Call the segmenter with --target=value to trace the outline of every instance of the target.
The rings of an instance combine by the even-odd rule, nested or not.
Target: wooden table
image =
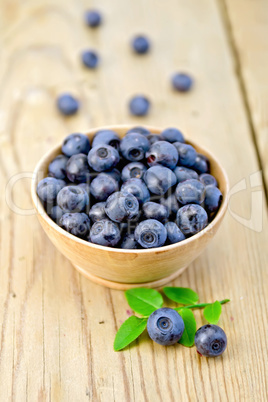
[[[0,19],[0,220],[1,227],[0,314],[0,401],[195,401],[267,401],[267,343],[267,243],[268,239],[265,191],[261,180],[268,185],[268,130],[267,111],[268,89],[268,3],[264,0],[187,0],[149,1],[101,0],[97,2],[70,0],[2,0]],[[193,287],[204,302],[230,297],[231,303],[224,306],[220,324],[228,334],[228,348],[222,357],[215,359],[200,358],[194,348],[162,347],[150,341],[146,333],[132,346],[121,352],[113,352],[113,341],[117,329],[128,316],[128,307],[123,292],[110,290],[91,283],[76,272],[65,258],[58,253],[43,232],[32,210],[29,192],[31,172],[41,155],[71,132],[85,130],[90,127],[129,122],[135,124],[148,124],[180,127],[187,136],[201,143],[215,153],[227,170],[231,186],[229,211],[219,232],[208,248],[173,285]],[[56,95],[64,91],[71,91],[81,99],[81,111],[75,117],[62,118],[55,108]],[[130,117],[126,106],[130,97],[137,93],[147,94],[153,103],[150,115],[142,119]],[[185,70],[194,76],[196,83],[192,92],[184,95],[174,93],[170,87],[170,75],[177,70]],[[153,44],[150,54],[140,57],[133,55],[129,47],[130,38],[139,31],[148,34]],[[82,69],[79,57],[80,51],[88,46],[98,49],[102,63],[96,72]],[[104,15],[104,25],[94,31],[83,25],[83,11],[90,6],[98,7]],[[196,312],[198,326],[203,324],[201,313]]]

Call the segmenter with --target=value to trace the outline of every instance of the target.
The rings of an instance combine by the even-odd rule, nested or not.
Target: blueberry
[[[192,203],[197,204],[202,204],[205,198],[205,188],[203,184],[198,180],[194,179],[189,179],[178,184],[175,191],[176,196],[179,202],[183,205]]]
[[[89,140],[87,136],[79,133],[75,133],[70,135],[65,138],[62,147],[62,153],[69,157],[75,154],[81,154],[79,153],[87,154],[89,154],[88,153],[90,149],[90,144]]]
[[[134,178],[126,181],[121,187],[121,191],[127,194],[133,194],[138,200],[140,204],[147,202],[150,198],[150,194],[148,189],[142,179]]]
[[[57,203],[60,208],[66,213],[78,212],[82,212],[89,203],[89,197],[85,190],[82,188],[78,186],[67,186],[63,188],[62,188],[58,194],[57,197]]]
[[[134,127],[129,130],[128,130],[126,134],[133,133],[133,132],[136,133],[141,134],[147,137],[148,136],[152,133],[147,129],[143,127],[139,126],[135,126],[137,127]]]
[[[195,162],[193,166],[193,170],[194,169],[200,174],[204,173],[208,173],[210,168],[209,163],[209,161],[207,157],[201,154],[197,154],[196,159],[195,157]]]
[[[223,329],[216,325],[209,325],[211,324],[202,326],[198,329],[195,335],[195,345],[199,354],[203,356],[210,357],[216,357],[220,355],[225,351],[227,344],[227,337]]]
[[[148,52],[150,48],[150,43],[148,39],[144,36],[142,35],[138,35],[140,36],[136,36],[132,41],[132,47],[135,52],[139,54],[144,54]]]
[[[139,203],[137,199],[134,195],[120,192],[115,192],[109,196],[106,202],[105,207],[105,211],[107,215],[112,221],[117,222],[122,222],[126,220],[131,219],[137,216],[139,212]]]
[[[198,178],[199,178],[197,173],[195,170],[180,166],[177,166],[174,170],[174,172],[177,178],[178,183],[185,181],[185,180],[194,179],[198,180]]]
[[[182,318],[176,310],[169,308],[165,307],[157,310],[152,313],[149,317],[147,323],[147,330],[149,335],[152,340],[161,345],[172,345],[178,342],[182,336],[184,329],[184,322]]]
[[[118,191],[119,188],[118,183],[114,178],[104,173],[102,173],[92,180],[90,188],[91,193],[95,198],[96,200],[101,201],[105,201],[113,192]]]
[[[80,153],[82,154],[76,154],[70,157],[70,158],[67,163],[66,168],[66,173],[69,180],[69,181],[74,182],[80,183],[81,182],[89,182],[90,178],[90,172],[86,154]]]
[[[172,193],[173,194],[168,195],[165,199],[163,196],[160,200],[160,204],[164,206],[168,209],[169,213],[169,215],[176,214],[179,208],[179,204],[177,200],[176,195]]]
[[[141,134],[135,133],[130,133],[123,137],[123,138],[120,144],[120,150],[124,158],[131,161],[139,161],[143,159],[150,146],[149,142],[145,136]]]
[[[49,214],[50,218],[58,224],[64,212],[62,210],[59,206],[53,206],[50,211]]]
[[[137,178],[142,179],[142,178],[144,174],[147,169],[146,169],[145,165],[140,162],[132,162],[128,164],[122,169],[121,177],[122,175],[122,181],[124,182],[132,178]]]
[[[107,219],[105,219],[94,223],[90,231],[89,240],[93,243],[98,244],[104,246],[116,246],[119,242],[121,238],[120,233],[120,231],[117,224]]]
[[[98,27],[102,22],[102,17],[99,11],[95,10],[87,10],[84,15],[85,21],[88,26],[92,28]]]
[[[206,173],[204,173],[200,175],[199,179],[205,187],[211,185],[212,185],[216,187],[218,186],[218,184],[216,178],[210,174]]]
[[[105,170],[105,174],[110,176],[112,177],[119,183],[121,179],[121,174],[119,170],[115,168],[114,169],[106,171]]]
[[[128,232],[124,237],[121,244],[121,248],[124,249],[137,249],[138,247],[138,243],[136,242],[134,234],[132,233],[128,234]]]
[[[59,155],[51,161],[49,165],[48,170],[50,177],[53,177],[57,179],[65,179],[66,177],[66,166],[68,159],[69,158],[64,155]]]
[[[89,218],[94,222],[96,222],[104,219],[107,218],[105,211],[105,202],[100,202],[95,204],[91,207],[91,208],[89,212]]]
[[[101,145],[96,146],[89,151],[88,156],[88,163],[92,169],[98,172],[100,172],[111,169],[117,165],[120,159],[118,151],[116,149],[109,145],[103,144],[99,144]]]
[[[190,167],[194,165],[196,158],[197,154],[196,151],[191,145],[182,143],[180,142],[176,142],[172,144],[176,147],[179,155],[179,165],[185,166],[186,167]]]
[[[90,50],[84,50],[81,55],[81,59],[85,67],[89,68],[90,69],[94,69],[98,66],[99,62],[99,57],[96,51]]]
[[[167,236],[169,243],[173,244],[181,241],[185,239],[185,236],[179,228],[175,222],[167,222],[165,225],[165,227],[167,231]]]
[[[90,228],[90,221],[88,217],[85,213],[65,213],[61,218],[59,224],[59,226],[63,228],[63,229],[77,237],[85,239],[88,236]]]
[[[89,182],[86,183],[84,182],[80,183],[79,182],[78,186],[84,189],[89,196],[90,198],[90,186]]]
[[[164,139],[161,135],[157,134],[151,134],[147,136],[147,138],[149,141],[150,145],[152,145],[156,142],[161,141],[165,140]]]
[[[137,116],[144,116],[148,114],[150,107],[150,101],[145,96],[141,95],[137,95],[132,98],[129,103],[129,109],[131,114]]]
[[[152,166],[154,167],[150,167],[145,173],[144,176],[144,180],[151,193],[159,195],[162,195],[166,193],[169,188],[176,184],[176,177],[173,171],[166,167],[160,166]]]
[[[175,147],[170,143],[166,141],[159,141],[154,143],[146,154],[147,162],[149,166],[153,166],[157,164],[160,164],[171,169],[174,169],[178,161],[178,153]]]
[[[223,198],[221,191],[218,188],[213,185],[210,185],[205,187],[205,208],[207,212],[211,213],[216,212],[219,208]]]
[[[99,130],[95,135],[93,139],[92,146],[93,147],[100,145],[108,145],[113,147],[117,150],[119,150],[120,138],[117,133],[111,130]]]
[[[167,237],[167,233],[166,229],[162,223],[157,220],[153,219],[149,219],[143,221],[139,223],[135,230],[135,240],[144,248],[149,248],[158,247],[163,246],[166,241]]]
[[[64,93],[57,98],[57,105],[58,109],[62,114],[67,116],[75,114],[78,110],[80,105],[78,100],[70,94],[68,93]]]
[[[171,143],[178,142],[184,143],[185,142],[184,137],[181,131],[176,128],[175,128],[171,127],[173,128],[168,128],[162,131],[161,133],[162,139]]]
[[[182,92],[186,92],[190,90],[193,84],[193,80],[188,74],[182,73],[177,73],[172,76],[172,85],[175,90]]]
[[[194,204],[190,204],[182,207],[178,210],[177,215],[176,222],[179,227],[184,234],[185,235],[193,235],[199,232],[207,226],[208,221],[208,217],[206,212],[204,208],[199,205]]]
[[[146,218],[147,219],[155,219],[161,222],[165,222],[167,219],[169,215],[169,212],[167,207],[163,205],[159,204],[155,202],[145,202],[142,207],[144,215]]]
[[[37,186],[37,193],[39,197],[43,202],[48,203],[52,203],[56,198],[61,189],[65,186],[65,182],[62,180],[57,179],[52,177],[46,177],[39,182]]]

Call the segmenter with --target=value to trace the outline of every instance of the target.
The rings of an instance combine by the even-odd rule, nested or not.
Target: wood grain
[[[267,212],[264,205],[255,209],[251,201],[263,191],[261,186],[250,188],[250,177],[259,169],[242,92],[234,69],[235,63],[220,9],[216,0],[172,0],[156,3],[151,0],[128,2],[122,0],[90,2],[30,0],[23,2],[16,0],[3,0],[1,4],[0,27],[1,60],[0,67],[0,237],[1,241],[0,260],[0,400],[5,401],[178,401],[257,401],[267,401],[267,285]],[[194,350],[178,346],[165,348],[150,342],[145,332],[134,345],[119,353],[113,352],[112,345],[116,330],[128,316],[128,308],[123,292],[109,290],[93,284],[75,272],[70,263],[58,253],[43,232],[35,216],[11,213],[4,196],[7,181],[18,172],[31,172],[42,155],[68,133],[96,126],[121,123],[146,124],[180,127],[189,138],[201,143],[215,153],[227,170],[232,187],[245,180],[246,188],[231,196],[228,213],[221,228],[209,247],[173,285],[194,287],[203,302],[229,297],[232,301],[224,307],[220,324],[228,334],[228,348],[223,356],[215,360],[200,358]],[[56,94],[66,90],[72,90],[82,101],[81,111],[77,116],[65,119],[58,115],[54,105]],[[126,104],[131,95],[140,92],[147,94],[152,101],[151,114],[142,120],[128,116]],[[191,94],[177,95],[170,89],[169,76],[178,69],[190,71],[197,81]],[[129,49],[129,39],[137,32],[147,32],[153,42],[152,53],[138,59]],[[81,67],[78,54],[85,47],[98,47],[102,61],[97,72],[88,72]],[[83,9],[93,5],[103,11],[105,22],[99,30],[92,32],[82,24]],[[14,186],[13,199],[23,209],[31,208],[29,179],[23,179]],[[199,326],[203,323],[200,312],[195,312]],[[238,220],[238,215],[246,220],[243,225]],[[250,227],[249,218],[256,213]]]

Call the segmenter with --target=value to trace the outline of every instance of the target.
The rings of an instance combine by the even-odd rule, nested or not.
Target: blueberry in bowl
[[[215,157],[199,145],[187,140],[179,128],[165,129],[127,125],[119,126],[94,128],[86,133],[75,133],[70,135],[57,147],[47,153],[38,163],[34,172],[32,186],[32,197],[38,218],[46,233],[58,250],[68,258],[79,272],[88,278],[100,284],[117,289],[125,289],[137,286],[157,287],[169,282],[175,278],[203,251],[214,235],[222,222],[227,206],[228,181],[225,172]],[[149,156],[154,154],[158,162],[148,164],[147,151]],[[149,142],[150,136],[159,136],[159,141]],[[183,159],[184,154],[191,159],[190,163]],[[164,147],[158,148],[157,143],[165,143]]]

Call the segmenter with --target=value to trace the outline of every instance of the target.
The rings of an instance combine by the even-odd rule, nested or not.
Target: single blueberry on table
[[[124,249],[137,249],[138,247],[138,243],[136,242],[134,234],[132,233],[128,234],[128,232],[123,238],[122,242],[121,243],[121,248]]]
[[[210,168],[209,164],[209,160],[208,159],[205,155],[199,154],[197,154],[194,165],[191,167],[195,170],[200,174],[205,173],[209,173]]]
[[[67,186],[63,188],[62,188],[58,194],[57,197],[57,203],[60,208],[66,213],[78,212],[82,212],[89,203],[89,197],[85,190],[82,187],[78,186]]]
[[[141,126],[136,126],[134,127],[129,130],[128,130],[126,134],[133,133],[133,132],[136,133],[141,134],[147,137],[148,136],[152,133],[147,129]]]
[[[99,11],[95,10],[89,10],[85,12],[84,16],[85,22],[89,27],[94,28],[100,26],[102,22],[102,17]]]
[[[207,212],[212,213],[216,212],[219,208],[223,198],[223,196],[221,192],[218,188],[213,185],[210,185],[205,187],[205,208]]]
[[[180,166],[177,166],[174,170],[174,172],[177,178],[177,182],[179,183],[185,181],[185,180],[194,179],[198,180],[198,178],[199,178],[197,173],[195,170]]]
[[[81,57],[82,62],[84,65],[86,67],[90,69],[94,69],[98,66],[99,62],[99,57],[96,51],[90,50],[86,50],[82,52]]]
[[[128,164],[122,169],[122,171],[121,175],[123,183],[129,179],[133,178],[137,178],[142,179],[142,178],[144,174],[147,169],[144,164],[143,164],[140,162],[132,162]]]
[[[119,150],[120,138],[116,132],[112,130],[99,130],[95,135],[92,142],[92,147],[94,147],[100,145],[107,145],[111,146],[117,150],[118,151]]]
[[[182,318],[176,310],[169,308],[165,307],[157,310],[152,313],[149,317],[147,323],[147,330],[149,335],[152,340],[161,345],[172,345],[178,342],[182,336],[184,329],[184,322]]]
[[[195,335],[195,345],[197,350],[200,355],[208,357],[216,357],[220,355],[225,351],[227,344],[227,337],[223,329],[216,325],[212,325],[208,324],[203,326],[198,329]]]
[[[122,154],[124,158],[130,161],[139,161],[143,159],[145,155],[145,154],[149,149],[150,145],[148,140],[144,135],[136,133],[129,133],[121,140],[120,147],[121,154]]]
[[[185,236],[179,228],[175,222],[167,222],[165,225],[165,227],[167,231],[167,238],[169,243],[173,244],[181,241],[185,239]]]
[[[150,194],[148,189],[143,181],[143,180],[137,178],[133,178],[128,180],[121,186],[121,191],[124,193],[129,194],[133,194],[138,200],[140,204],[142,204],[150,200]]]
[[[135,116],[144,116],[148,114],[150,107],[150,101],[145,96],[141,95],[133,96],[129,103],[129,109],[131,114]]]
[[[155,219],[161,222],[165,222],[167,219],[169,215],[169,212],[167,207],[158,203],[149,201],[149,202],[144,203],[142,207],[143,213],[146,219]]]
[[[185,181],[181,182],[177,185],[175,193],[178,201],[179,201],[179,203],[183,205],[188,204],[202,204],[205,198],[205,188],[203,184],[198,180],[194,179],[190,179]]]
[[[64,155],[58,155],[57,157],[53,159],[50,163],[48,167],[48,170],[50,177],[53,177],[57,179],[62,179],[63,181],[66,177],[66,165],[68,161],[68,157]]]
[[[176,223],[185,236],[193,235],[199,232],[204,229],[207,225],[208,221],[208,217],[207,213],[204,208],[199,205],[193,204],[189,204],[180,208],[177,213]]]
[[[166,197],[161,197],[160,200],[160,204],[164,206],[168,209],[169,213],[169,215],[176,214],[179,208],[179,204],[175,194],[172,193]]]
[[[104,219],[107,218],[105,211],[105,202],[98,202],[92,206],[89,212],[89,217],[93,223]]]
[[[166,193],[169,188],[176,184],[177,181],[174,172],[168,168],[163,166],[158,165],[156,166],[150,167],[145,173],[143,178],[147,186],[151,193],[158,195],[162,195]]]
[[[104,246],[115,246],[120,242],[121,238],[120,231],[118,225],[114,222],[111,221],[107,219],[105,219],[94,223],[90,231],[89,238],[89,240],[93,243],[98,244]]]
[[[59,224],[60,228],[61,227],[68,232],[76,236],[81,238],[86,239],[89,233],[90,227],[90,220],[88,216],[84,213],[65,213],[61,218]]]
[[[184,137],[181,131],[176,128],[170,127],[172,128],[167,128],[161,132],[160,136],[161,135],[164,141],[167,141],[171,143],[178,142],[184,143],[185,142]]]
[[[188,92],[191,88],[193,84],[193,80],[191,76],[187,74],[183,73],[177,73],[172,76],[172,85],[174,89],[180,92]]]
[[[87,159],[87,157],[85,154],[81,153],[82,154],[76,154],[70,157],[70,158],[67,163],[66,168],[66,173],[68,178],[70,182],[77,182],[75,183],[87,182],[87,184],[90,180],[90,171]]]
[[[73,155],[82,153],[87,155],[90,149],[90,143],[88,138],[86,135],[78,133],[73,133],[75,134],[71,134],[64,139],[62,146],[62,151],[66,156],[70,157]]]
[[[170,143],[166,141],[158,141],[151,145],[151,146],[149,150],[146,154],[147,162],[149,166],[153,166],[159,164],[163,166],[167,167],[171,169],[174,169],[177,164],[178,160],[178,153],[176,148]]]
[[[78,110],[80,105],[78,100],[73,96],[70,94],[66,93],[61,95],[57,98],[57,105],[58,109],[62,114],[67,116],[74,115]]]
[[[103,171],[111,169],[117,165],[120,159],[118,151],[116,149],[109,145],[103,144],[101,144],[94,147],[89,151],[88,156],[88,163],[91,168],[97,172],[103,172]]]
[[[167,233],[166,229],[162,223],[155,219],[147,219],[139,223],[134,232],[135,236],[135,240],[144,248],[150,248],[163,246],[165,244],[167,237]]]
[[[179,142],[176,142],[172,144],[176,147],[179,157],[179,161],[178,164],[187,167],[191,167],[194,165],[196,158],[197,154],[196,151],[191,145]]]
[[[146,36],[141,35],[137,35],[139,36],[134,37],[131,44],[134,51],[139,54],[144,54],[148,52],[150,48],[150,43]]]
[[[202,173],[199,178],[199,179],[205,187],[211,185],[218,187],[218,185],[217,181],[215,177],[208,173]]]
[[[51,177],[46,177],[39,182],[37,186],[37,193],[42,202],[48,203],[52,203],[57,197],[57,196],[60,191],[66,184],[63,180],[61,180]]]
[[[59,224],[60,219],[64,213],[60,207],[56,205],[52,207],[49,213],[50,218],[58,224]]]
[[[91,193],[95,198],[98,201],[106,201],[106,200],[110,195],[116,191],[118,191],[119,187],[118,182],[111,176],[104,173],[100,173],[92,180],[90,188]]]
[[[106,214],[112,221],[117,222],[122,222],[126,220],[131,219],[137,216],[139,212],[139,203],[136,197],[130,193],[128,194],[119,191],[114,193],[109,196],[106,202],[105,206],[105,210]]]

